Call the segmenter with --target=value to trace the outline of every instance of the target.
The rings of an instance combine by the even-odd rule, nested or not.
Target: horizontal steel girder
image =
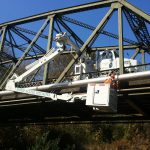
[[[85,28],[93,31],[95,28],[95,27],[82,22],[71,18],[65,16],[61,16],[62,19],[66,21],[77,25]],[[103,31],[102,29],[101,34],[111,37],[115,39],[118,39],[118,35],[115,34],[104,30]],[[134,41],[127,38],[123,38],[123,41],[129,43],[129,44],[138,45],[138,43]]]
[[[62,15],[67,14],[75,13],[79,12],[89,10],[100,8],[107,7],[111,5],[111,3],[119,2],[120,3],[124,6],[126,7],[135,13],[139,16],[141,16],[145,21],[150,22],[150,16],[134,6],[124,0],[104,0],[106,1],[102,1],[90,3],[76,6],[66,8],[62,9],[54,10],[44,13],[38,14],[39,15],[35,15],[28,17],[27,17],[12,21],[0,24],[0,28],[4,27],[5,26],[22,24],[34,21],[44,19],[48,17],[46,16],[57,14],[55,15],[60,14]]]
[[[89,49],[92,51],[97,51],[112,50],[117,50],[120,48],[117,46],[106,46],[104,47],[94,47]],[[39,54],[31,56],[27,56],[23,59],[25,60],[38,59],[44,56],[46,54]],[[136,45],[125,45],[123,46],[124,50],[126,50],[135,49],[139,47]],[[13,63],[12,59],[11,59],[9,60],[8,60],[0,62],[0,65],[5,64]],[[63,51],[62,55],[70,54],[70,52],[66,52],[68,51],[64,52]],[[16,62],[17,61],[21,58],[16,58]],[[76,52],[71,52],[74,53]]]
[[[15,25],[23,24],[26,23],[38,20],[44,19],[51,15],[58,14],[69,14],[83,11],[90,10],[94,9],[99,8],[107,7],[111,5],[111,3],[117,2],[119,0],[104,0],[106,1],[102,1],[90,3],[76,6],[65,8],[63,9],[53,10],[49,12],[43,13],[36,15],[20,19],[8,22],[1,24],[0,23],[0,28],[4,26]]]

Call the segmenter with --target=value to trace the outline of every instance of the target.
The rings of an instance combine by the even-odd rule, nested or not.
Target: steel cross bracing
[[[120,74],[125,74],[124,61],[124,55],[127,51],[125,50],[132,50],[133,54],[129,58],[136,59],[140,54],[142,64],[137,66],[143,67],[145,71],[150,62],[146,62],[146,60],[149,56],[149,51],[150,41],[149,32],[147,26],[150,22],[150,16],[124,0],[107,0],[105,1],[99,1],[82,5],[56,10],[8,22],[0,24],[0,77],[0,88],[3,89],[10,78],[14,73],[21,74],[25,70],[26,62],[29,64],[42,57],[46,53],[52,53],[51,49],[54,47],[54,34],[65,31],[81,50],[77,51],[69,52],[64,52],[57,58],[53,60],[48,64],[39,68],[22,82],[18,83],[18,87],[33,86],[30,88],[48,86],[52,84],[57,85],[56,83],[64,85],[65,83],[68,87],[68,80],[74,76],[73,67],[85,51],[89,54],[94,54],[98,51],[108,51],[116,48],[119,52],[119,63],[120,65],[118,69]],[[145,85],[143,82],[149,82],[145,79],[144,81],[139,81],[140,84],[134,85],[129,88],[129,85],[123,84],[118,93],[118,97],[120,98],[118,112],[124,114],[129,112],[134,114],[138,113],[145,117],[150,114],[149,109],[149,87],[150,83]],[[32,96],[20,94],[0,96],[0,107],[6,106],[30,104],[31,103],[38,103],[43,102],[43,99],[38,99]],[[101,8],[107,8],[107,12],[102,19],[100,19],[97,26],[82,22],[75,19],[74,14],[78,16],[78,13],[86,12],[88,14],[88,10],[101,10]],[[125,38],[123,30],[125,26],[123,28],[123,21],[126,17],[131,28],[137,39],[137,41],[131,39]],[[118,17],[116,20],[117,24],[118,34],[114,33],[108,32],[106,26],[109,21],[116,11]],[[101,34],[116,40],[119,44],[109,45],[102,45],[96,41],[101,38]],[[77,32],[77,30],[81,30],[81,26],[90,33],[87,39],[82,39],[81,33]],[[39,23],[40,27],[38,31],[35,31],[34,27],[29,23]],[[52,88],[51,90],[59,93],[61,91]],[[92,46],[97,42],[99,45],[96,47]],[[72,23],[77,28],[76,30],[72,27]],[[101,75],[101,72],[95,72],[95,74]],[[139,97],[145,101],[140,101]],[[50,100],[44,100],[48,102]],[[140,85],[143,84],[143,87]]]
[[[131,27],[138,41],[139,45],[142,45],[140,46],[145,45],[149,51],[150,48],[150,36],[148,30],[144,21],[144,19],[143,19],[140,17],[139,17],[133,13],[129,11],[126,9],[124,9],[124,12],[129,23],[129,24]]]
[[[32,35],[36,35],[36,32],[32,31],[28,29],[23,28],[16,26],[15,29],[19,31],[27,33]],[[43,38],[48,39],[48,36],[43,34],[41,34],[40,37]]]
[[[73,23],[88,29],[93,30],[96,28],[94,27],[84,23],[68,17],[64,16],[61,17],[61,18],[66,21]],[[11,30],[16,33],[18,33],[25,38],[28,42],[29,44],[31,40],[29,39],[19,32],[17,31],[19,31],[33,35],[36,35],[36,32],[32,31],[28,29],[22,28],[17,26],[11,29]],[[100,32],[103,34],[109,36],[113,38],[118,39],[118,35],[116,35],[114,34],[103,30],[103,31]],[[8,41],[7,42],[9,43],[5,43],[6,46],[13,47],[17,47],[18,49],[25,50],[25,47],[14,45]],[[126,38],[123,39],[123,40],[128,43],[131,44],[136,45],[134,44],[138,45],[138,43],[136,43],[136,42]],[[40,37],[43,38],[48,39],[48,36],[43,34],[41,34]],[[41,49],[43,53],[45,53],[45,51],[43,51],[44,50],[40,48],[40,51]],[[12,57],[10,56],[7,54],[8,57]],[[35,46],[39,48],[36,44]]]
[[[0,50],[2,52],[0,65],[2,65],[6,67],[10,65],[12,66],[10,72],[5,79],[1,84],[1,88],[4,87],[7,81],[15,71],[19,68],[21,63],[25,61],[30,59],[34,61],[36,59],[43,56],[46,52],[46,51],[52,47],[53,38],[52,34],[54,33],[63,32],[64,29],[69,33],[74,40],[81,48],[80,52],[72,57],[74,57],[66,68],[64,67],[63,71],[58,78],[57,82],[60,82],[67,74],[71,67],[82,54],[85,51],[93,51],[109,49],[108,50],[112,48],[119,49],[120,55],[122,58],[120,57],[121,70],[120,73],[124,73],[123,62],[122,63],[123,53],[123,49],[136,49],[135,54],[131,57],[135,57],[142,52],[143,60],[144,63],[144,55],[149,45],[149,34],[145,22],[148,23],[150,22],[150,16],[135,7],[126,1],[122,0],[107,0],[71,7],[57,10],[17,20],[1,24],[0,25],[0,33],[1,37]],[[123,19],[120,14],[121,12],[125,14],[129,22],[129,23],[137,37],[137,41],[132,40],[124,37],[123,34],[118,34],[111,33],[103,29],[105,25],[111,18],[112,13],[119,10],[117,15],[120,15],[120,20],[118,17],[118,27]],[[78,14],[78,12],[85,12],[89,10],[99,9],[107,7],[106,8],[110,7],[113,12],[100,21],[100,28],[92,26],[77,20],[76,20],[64,15],[73,14]],[[118,40],[118,45],[107,46],[92,47],[92,43],[98,38],[100,34],[103,34],[110,37]],[[83,41],[79,35],[67,24],[68,22],[85,28],[94,32],[87,40],[88,41]],[[29,29],[24,28],[23,25],[31,23],[35,21],[46,20],[43,26],[45,27],[40,28],[39,32],[36,32]],[[40,43],[39,44],[37,40],[41,38],[47,40],[47,48],[43,48]],[[44,71],[43,84],[45,84],[47,79],[47,74],[50,67],[46,66]],[[49,33],[45,33],[43,32],[48,25],[49,27]],[[141,27],[136,28],[136,34],[135,31],[135,26],[137,27],[138,24]],[[19,37],[22,41],[22,43],[18,43]],[[8,45],[8,51],[3,50]],[[18,51],[23,56],[17,56]],[[124,45],[123,41],[129,44],[130,45]],[[7,60],[2,58],[7,56]],[[123,26],[120,26],[121,31],[122,30]],[[52,24],[51,19],[54,19]],[[141,49],[137,51],[137,48]],[[143,49],[145,51],[140,51]],[[32,37],[35,36],[35,38]],[[36,80],[36,74],[35,77]]]
[[[94,30],[96,28],[92,26],[84,23],[80,21],[78,21],[74,19],[64,16],[62,16],[60,17],[64,20],[75,24],[88,29],[90,30]],[[103,34],[110,37],[117,39],[118,39],[118,35],[114,34],[104,30],[103,31],[102,29],[101,34]],[[125,38],[123,38],[124,42],[130,43],[128,44],[138,45],[138,43],[132,40]]]

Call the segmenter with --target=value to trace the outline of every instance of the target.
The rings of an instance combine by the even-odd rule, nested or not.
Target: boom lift
[[[59,95],[52,93],[34,90],[33,90],[29,88],[19,88],[15,85],[21,81],[22,81],[30,75],[36,70],[40,67],[46,64],[61,54],[66,50],[66,45],[70,45],[72,50],[74,50],[77,52],[79,51],[79,47],[72,41],[66,33],[59,33],[58,35],[57,33],[55,40],[57,49],[53,48],[46,53],[43,57],[36,61],[26,67],[27,71],[22,74],[22,75],[18,76],[15,74],[9,79],[6,85],[5,89],[11,91],[33,95],[43,97],[49,98],[54,101],[59,100],[61,100],[69,102],[74,102],[76,99],[85,100],[85,104],[90,107],[93,107],[94,109],[95,110],[116,112],[117,110],[117,94],[115,89],[111,87],[111,84],[90,83],[87,87],[87,93],[74,94],[70,93],[66,93]],[[84,57],[80,58],[79,62],[74,66],[75,68],[75,75],[78,75],[77,76],[76,80],[74,77],[73,81],[80,80],[86,80],[87,78],[88,77],[83,74],[91,71],[95,68],[94,67],[93,63],[90,58],[84,55]]]
[[[61,34],[57,34],[55,39],[56,43],[57,49],[52,48],[41,58],[35,62],[27,66],[26,67],[27,71],[22,74],[23,75],[17,76],[15,73],[10,79],[7,83],[5,89],[8,90],[17,92],[22,93],[29,94],[37,96],[45,97],[49,98],[53,100],[58,100],[58,99],[67,101],[71,99],[72,98],[71,94],[65,94],[59,95],[52,93],[51,93],[40,91],[33,90],[25,88],[19,88],[14,85],[17,83],[18,83],[26,78],[30,75],[36,70],[42,66],[48,63],[48,62],[56,57],[62,53],[65,49],[65,45],[66,43],[71,44],[74,46],[71,47],[75,48],[77,48],[73,45],[71,39],[69,42],[68,38],[70,38],[65,34],[67,33],[59,33]]]

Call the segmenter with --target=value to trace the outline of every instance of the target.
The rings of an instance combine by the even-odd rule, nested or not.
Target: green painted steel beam
[[[22,56],[18,61],[13,67],[5,79],[0,86],[0,89],[2,89],[5,85],[8,79],[10,78],[17,68],[21,63],[24,59],[34,44],[38,39],[40,35],[44,30],[49,22],[49,17],[48,17],[42,26],[39,30],[36,35],[28,46],[24,52]]]
[[[142,58],[142,64],[145,64],[145,51],[143,50],[141,50]]]
[[[1,29],[0,30],[0,38],[3,32],[3,28]]]
[[[26,36],[16,29],[15,28],[11,28],[11,32],[12,31],[20,37],[29,43],[31,43],[32,40],[30,39]],[[35,43],[33,45],[40,51],[43,53],[45,53],[45,51],[42,47]]]
[[[47,49],[47,53],[52,47],[53,34],[54,20],[54,16],[50,18],[49,31],[48,38]],[[44,67],[43,81],[43,84],[46,84],[47,83],[48,75],[49,64],[46,64]]]
[[[24,28],[17,26],[15,26],[15,29],[22,32],[32,35],[34,35],[35,36],[37,32]],[[44,39],[48,39],[48,36],[43,34],[41,34],[40,37]]]
[[[106,46],[104,47],[94,47],[90,48],[92,52],[93,51],[103,51],[107,49],[107,50],[111,50],[116,49],[117,50],[120,48],[117,46]],[[43,54],[39,54],[37,55],[31,56],[27,56],[23,59],[26,60],[37,59],[42,57],[45,55]],[[123,46],[124,50],[126,50],[135,49],[139,47],[135,45],[125,45]],[[0,65],[12,63],[14,62],[12,60],[8,60],[6,61],[0,62]],[[70,52],[66,52],[62,53],[62,55],[65,54],[70,54]],[[18,60],[21,58],[16,58],[18,62]]]
[[[135,57],[139,54],[140,50],[138,47],[135,52],[131,57],[131,59],[135,59]]]
[[[142,59],[141,57],[142,61],[142,64],[145,64],[146,63],[145,56],[145,51],[143,50],[141,50],[141,55]],[[146,70],[146,66],[143,66],[142,69],[144,72]]]
[[[13,56],[16,60],[16,56],[14,48],[12,44],[13,42],[12,37],[9,29],[8,31],[8,35],[10,43],[11,47],[10,45],[13,55]]]
[[[70,33],[70,35],[82,45],[84,44],[84,43],[80,37],[79,39],[79,36],[68,26],[65,22],[60,19],[58,19],[59,23]]]
[[[86,41],[83,45],[80,50],[80,54],[78,54],[74,55],[74,57],[70,62],[63,72],[61,74],[57,80],[56,83],[60,82],[64,77],[73,65],[82,54],[86,49],[87,47],[94,38],[100,31],[101,30],[102,30],[112,14],[114,10],[114,9],[112,6],[110,9],[104,17],[100,22],[98,25]]]
[[[134,6],[128,2],[124,0],[118,0],[121,4],[137,15],[143,18],[146,22],[150,23],[150,15],[147,14],[141,10]],[[144,2],[143,1],[143,3],[144,3]]]
[[[51,15],[56,15],[60,14],[62,15],[74,13],[83,11],[90,10],[94,9],[99,8],[107,7],[111,5],[111,3],[117,2],[117,0],[106,0],[104,1],[100,1],[86,4],[75,6],[70,7],[56,10],[53,10],[49,12],[43,13],[36,15],[20,19],[8,22],[1,24],[0,23],[0,28],[2,28],[4,26],[9,26],[22,24],[38,20],[44,19]]]
[[[2,30],[2,32],[0,44],[0,52],[3,51],[4,42],[5,42],[6,31],[6,27],[5,26]]]
[[[124,72],[124,59],[123,44],[123,22],[122,11],[122,7],[121,4],[118,8],[118,27],[119,41],[119,70],[120,74],[123,74]]]
[[[95,28],[95,27],[90,25],[86,23],[84,23],[75,19],[70,18],[65,16],[61,16],[62,19],[66,21],[79,26],[93,31]],[[101,33],[101,34],[111,37],[115,39],[118,39],[118,35],[107,31],[106,30],[102,30]],[[132,40],[127,38],[123,38],[123,41],[133,45],[138,45],[138,43]]]
[[[35,71],[33,75],[28,78],[30,78],[29,82],[32,82],[35,77],[38,73],[40,69],[39,67],[39,69]]]
[[[103,47],[94,47],[90,49],[93,51],[98,51],[111,50],[117,50],[120,48],[117,46],[105,46]],[[123,45],[123,49],[126,50],[135,49],[139,47],[136,45]]]

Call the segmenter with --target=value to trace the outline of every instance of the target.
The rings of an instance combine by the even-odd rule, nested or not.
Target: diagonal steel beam
[[[13,57],[5,52],[1,52],[0,58],[1,56],[7,58],[9,60],[13,60],[11,61],[16,62],[18,60],[14,57]]]
[[[19,66],[26,56],[34,44],[38,39],[41,34],[41,32],[42,34],[45,28],[46,28],[48,23],[49,23],[49,17],[48,17],[42,26],[39,30],[36,35],[28,46],[24,52],[22,56],[18,61],[13,67],[5,79],[0,86],[0,89],[2,89],[5,85],[7,81],[16,70],[18,66]]]
[[[58,22],[70,33],[72,37],[76,40],[82,45],[85,43],[82,41],[83,40],[78,37],[80,36],[77,36],[77,35],[66,23],[59,18],[58,17]]]
[[[6,39],[5,38],[6,43],[5,41],[5,46],[8,46],[12,48],[16,48],[21,51],[24,52],[26,49],[26,47],[24,47],[17,45],[17,44],[13,36],[10,31],[9,29],[8,31],[9,35],[11,40],[9,41]],[[34,57],[32,55],[28,54],[29,56]],[[13,51],[14,55],[15,57],[15,51]],[[19,59],[18,57],[17,60]],[[13,45],[13,43],[14,43],[14,44]]]
[[[3,28],[1,29],[0,30],[0,38],[3,32]]]
[[[40,69],[39,67],[38,71],[37,69],[32,76],[29,76],[29,82],[32,82],[35,78],[38,73],[39,73]]]
[[[62,32],[61,28],[57,20],[55,21],[57,26],[59,30],[59,32]]]
[[[2,30],[2,32],[0,44],[0,52],[3,51],[4,42],[5,42],[6,31],[6,27],[5,26]]]
[[[87,47],[88,45],[93,39],[100,31],[101,30],[102,30],[112,14],[114,9],[112,6],[110,9],[104,17],[100,22],[96,28],[89,37],[83,45],[80,50],[80,54],[76,54],[74,57],[65,69],[61,74],[57,80],[56,83],[60,82],[64,77],[66,74],[70,69],[78,58],[80,57]]]
[[[124,13],[131,28],[134,34],[138,41],[139,45],[143,48],[144,46],[147,47],[148,51],[149,50],[150,44],[150,36],[144,20],[142,18],[131,12],[127,9],[124,9]]]
[[[10,41],[12,53],[13,53],[13,56],[16,60],[16,57],[13,45],[12,44],[13,42],[10,30],[8,30],[9,41]]]
[[[147,14],[141,10],[134,6],[128,2],[124,0],[119,0],[120,3],[131,11],[135,13],[137,15],[143,18],[146,22],[150,23],[150,15]]]
[[[48,38],[47,51],[48,52],[52,47],[53,34],[54,20],[54,16],[50,18],[49,31]],[[43,81],[43,84],[46,84],[48,78],[48,74],[49,64],[46,64],[44,67]]]
[[[31,40],[23,34],[15,29],[16,28],[12,28],[10,29],[20,37],[22,38],[29,43],[31,43]],[[45,50],[41,47],[35,43],[33,45],[40,51],[44,53],[45,53]]]
[[[36,35],[36,32],[28,29],[16,26],[15,25],[15,29],[17,29],[19,31],[32,35]],[[41,34],[40,37],[46,39],[48,39],[48,36],[43,34]]]
[[[131,57],[131,59],[135,59],[135,57],[139,54],[140,50],[138,47],[135,52]]]
[[[16,48],[22,52],[24,52],[26,49],[26,47],[18,46],[17,44],[9,43],[11,42],[6,39],[5,42],[6,40],[5,46],[10,46],[8,47],[14,46],[12,47]],[[32,55],[29,54],[27,55],[32,57]]]

